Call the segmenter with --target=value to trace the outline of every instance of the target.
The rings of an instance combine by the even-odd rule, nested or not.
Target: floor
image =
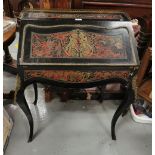
[[[120,101],[103,101],[102,105],[95,101],[75,101],[71,100],[64,103],[60,102],[58,97],[54,98],[50,103],[45,103],[44,98],[44,93],[43,86],[39,84],[39,97],[37,106],[32,105],[34,98],[32,86],[30,86],[26,89],[25,94],[34,119],[35,131],[34,130],[35,138],[31,143],[27,143],[28,138],[29,128],[28,123],[24,114],[16,104],[6,105],[5,107],[12,117],[14,122],[14,125],[7,148],[5,152],[5,155],[65,155],[125,155],[152,155],[152,124],[142,124],[134,122],[131,117],[130,112],[124,117],[119,119],[117,123],[116,128],[117,141],[111,140],[110,130],[111,120],[114,113]],[[10,90],[15,88],[15,76],[8,73],[4,72],[4,91],[6,92]],[[17,46],[18,34],[17,38],[14,43],[10,46],[10,50],[12,50],[13,56],[16,57],[17,50],[18,44]],[[6,103],[9,101],[3,101]]]

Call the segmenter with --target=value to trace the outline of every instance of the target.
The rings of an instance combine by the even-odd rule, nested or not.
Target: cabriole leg
[[[132,88],[128,88],[126,92],[126,95],[125,100],[123,100],[121,104],[119,106],[114,115],[112,119],[111,126],[111,135],[113,140],[116,140],[115,127],[117,121],[120,115],[123,114],[129,107],[131,103],[132,105],[132,103],[134,100],[134,90],[133,92]]]
[[[37,104],[38,96],[38,94],[37,83],[33,83],[33,86],[35,95],[35,99],[33,103],[35,106]]]
[[[33,122],[33,118],[29,108],[26,100],[24,94],[24,90],[22,89],[20,89],[17,93],[16,99],[17,103],[22,110],[25,114],[28,120],[30,128],[30,132],[28,142],[31,142],[33,138],[33,126],[34,126]]]

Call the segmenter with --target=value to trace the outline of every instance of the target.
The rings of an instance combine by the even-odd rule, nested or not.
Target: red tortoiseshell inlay
[[[32,33],[31,48],[31,57],[38,58],[87,58],[116,59],[125,59],[127,58],[127,54],[124,48],[122,36],[120,35],[112,35],[102,34],[84,31],[85,30],[76,29],[71,31],[65,32],[50,33],[46,34]]]
[[[26,70],[25,73],[25,78],[27,79],[35,77],[40,77],[49,79],[59,81],[74,83],[82,83],[94,81],[99,80],[111,78],[123,78],[127,79],[129,75],[129,71],[93,71],[82,71],[64,70],[51,70],[47,71],[37,70]]]

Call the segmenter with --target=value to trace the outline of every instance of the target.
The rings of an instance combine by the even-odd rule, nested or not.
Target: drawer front
[[[129,75],[129,71],[124,70],[116,71],[90,71],[66,70],[26,70],[25,73],[25,80],[27,80],[33,78],[37,78],[37,77],[45,79],[51,80],[68,83],[85,83],[99,81],[104,79],[115,78],[120,78],[127,79]]]

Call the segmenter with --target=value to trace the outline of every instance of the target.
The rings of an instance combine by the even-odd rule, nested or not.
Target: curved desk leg
[[[129,109],[128,107],[127,110],[126,108],[122,114],[122,118],[123,117],[128,113]]]
[[[101,91],[100,92],[99,102],[102,103],[104,99],[104,93],[106,86],[107,85],[104,85],[97,88]]]
[[[9,50],[8,46],[4,46],[3,49],[5,53],[4,58],[4,62],[10,64],[8,63],[12,63],[12,58],[10,53]]]
[[[111,126],[111,135],[113,140],[116,140],[115,130],[115,126],[118,119],[121,114],[123,114],[129,107],[131,103],[132,105],[132,103],[134,100],[134,92],[131,87],[127,89],[126,94],[125,100],[123,100],[121,104],[119,106],[114,115],[112,119]]]
[[[16,99],[17,103],[25,114],[28,120],[30,128],[30,132],[28,142],[31,142],[33,138],[33,124],[34,126],[33,122],[33,118],[29,108],[26,100],[24,94],[24,90],[22,90],[20,89],[17,94],[17,95]]]
[[[37,83],[33,83],[33,86],[35,95],[35,99],[33,103],[35,106],[37,104],[38,96],[38,94]]]

